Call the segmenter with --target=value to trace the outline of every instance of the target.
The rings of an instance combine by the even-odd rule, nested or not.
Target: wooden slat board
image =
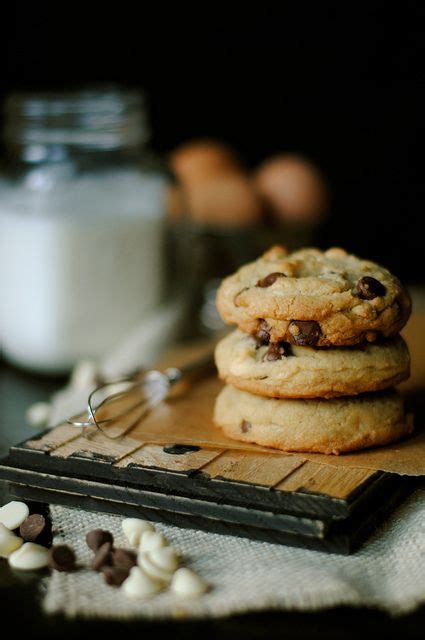
[[[56,502],[149,517],[174,523],[280,543],[345,553],[350,552],[364,537],[385,509],[389,510],[403,489],[398,476],[365,470],[337,468],[307,461],[300,455],[272,455],[268,453],[170,444],[166,446],[141,442],[128,435],[113,443],[100,432],[90,432],[87,437],[74,427],[64,425],[12,448],[8,459],[0,468],[0,476],[9,480],[17,494],[33,498],[37,495]]]
[[[31,449],[48,453],[53,451],[60,446],[66,443],[77,439],[82,434],[82,429],[80,429],[68,424],[63,424],[51,430],[46,431],[44,434],[36,439],[26,441],[26,446]]]
[[[114,443],[114,448],[112,453],[110,447],[110,440],[101,434],[94,434],[89,438],[82,436],[66,442],[55,448],[50,451],[50,455],[66,459],[75,454],[84,455],[88,457],[100,458],[101,457],[114,463],[138,450],[141,444],[125,437]]]
[[[347,498],[360,488],[372,478],[376,475],[375,471],[360,469],[349,469],[333,467],[326,465],[320,465],[306,460],[302,465],[298,466],[293,472],[278,483],[274,488],[280,491],[305,491],[324,494],[343,499]]]
[[[295,456],[289,456],[285,457],[277,456],[270,456],[267,454],[253,454],[241,451],[226,450],[212,460],[201,469],[203,473],[214,479],[220,479],[258,485],[268,487],[273,487],[279,484],[296,469],[305,464],[302,459]]]
[[[59,426],[51,432],[44,433],[40,438],[28,441],[11,449],[11,460],[30,468],[41,467],[58,471],[80,472],[94,478],[128,478],[127,472],[131,472],[133,479],[139,472],[149,473],[149,484],[156,487],[158,472],[170,474],[182,473],[194,480],[185,487],[191,495],[205,496],[205,486],[210,485],[211,495],[226,494],[230,484],[236,492],[246,497],[252,493],[252,504],[264,501],[264,488],[273,489],[267,497],[267,503],[272,502],[277,510],[280,502],[287,509],[287,501],[283,500],[283,494],[296,494],[306,502],[318,504],[320,510],[326,501],[328,513],[348,513],[350,500],[359,490],[381,474],[365,470],[338,468],[306,461],[301,455],[271,455],[267,453],[213,448],[189,447],[185,453],[170,454],[163,445],[145,444],[129,436],[112,441],[100,432],[92,431],[86,436],[81,434],[81,430],[71,426]]]
[[[220,456],[221,451],[217,449],[200,449],[181,454],[174,455],[164,451],[164,447],[160,445],[148,444],[138,449],[115,463],[116,468],[124,468],[130,465],[151,468],[164,469],[168,471],[175,471],[186,472],[200,470],[211,461]]]
[[[138,427],[117,440],[112,440],[95,429],[85,430],[64,424],[11,448],[9,456],[0,467],[0,476],[10,481],[20,494],[33,491],[59,502],[81,504],[115,512],[128,513],[146,513],[151,517],[206,529],[278,542],[342,552],[348,552],[379,514],[391,508],[404,483],[401,478],[386,473],[346,467],[340,467],[309,461],[301,454],[287,454],[245,445],[229,439],[211,424],[212,402],[219,387],[217,381],[212,378],[200,382],[184,395],[160,406]]]
[[[83,457],[96,462],[105,461],[119,469],[124,469],[129,466],[161,469],[165,471],[200,472],[212,479],[227,480],[251,485],[271,487],[283,492],[291,492],[298,491],[321,494],[332,498],[349,499],[351,494],[378,473],[370,470],[337,468],[307,461],[300,455],[274,455],[236,450],[194,447],[185,453],[175,455],[165,452],[163,446],[159,445],[141,443],[133,438],[125,436],[121,439],[112,441],[99,432],[91,431],[88,437],[82,434],[82,430],[68,425],[62,425],[42,435],[39,439],[34,439],[12,448],[12,455],[26,454],[27,459],[31,459],[31,453],[38,452],[53,458],[69,459],[73,457]]]
[[[134,493],[126,487],[112,487],[105,485],[45,475],[24,479],[23,474],[16,473],[17,481],[10,484],[11,495],[18,499],[60,504],[93,510],[110,512],[121,516],[138,517],[184,527],[231,535],[241,536],[269,542],[345,554],[352,552],[382,520],[409,492],[408,477],[403,480],[392,476],[382,488],[380,493],[376,492],[369,504],[367,513],[359,512],[358,516],[332,523],[306,518],[277,517],[272,513],[241,509],[234,506],[187,500],[185,508],[181,506],[181,499],[176,497],[171,508],[165,502],[168,497],[162,494],[151,495],[147,492]],[[162,506],[156,499],[162,495]],[[0,467],[0,473],[4,476],[4,468]],[[9,478],[13,479],[9,468]]]

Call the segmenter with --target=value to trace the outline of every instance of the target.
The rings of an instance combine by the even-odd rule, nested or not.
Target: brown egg
[[[266,160],[256,171],[254,175],[254,182],[265,202],[276,217],[289,223],[302,225],[318,223],[327,215],[330,199],[328,187],[319,169],[309,160],[300,156],[287,154],[282,154]]]
[[[223,175],[218,175],[207,180],[187,185],[185,191],[185,204],[189,217],[196,223],[208,226],[221,227],[238,227],[252,225],[259,222],[261,218],[263,206],[260,198],[248,177],[241,173],[236,172]]]
[[[184,144],[173,151],[170,155],[170,161],[171,167],[178,179],[184,184],[192,183],[202,181],[215,175],[243,171],[242,166],[234,151],[229,147],[223,143],[213,140],[195,140]]]

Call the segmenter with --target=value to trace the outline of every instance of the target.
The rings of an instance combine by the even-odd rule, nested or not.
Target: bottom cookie
[[[215,406],[214,421],[230,438],[288,451],[315,452],[337,455],[341,453],[382,445],[398,440],[412,432],[413,428],[413,415],[406,414],[403,397],[394,390],[354,397],[333,399],[280,399],[260,397],[227,385],[218,395]]]

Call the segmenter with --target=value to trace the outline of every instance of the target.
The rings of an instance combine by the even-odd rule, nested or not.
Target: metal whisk
[[[128,378],[105,383],[93,390],[88,397],[86,415],[84,420],[80,414],[70,418],[66,421],[74,426],[86,428],[95,426],[106,436],[111,439],[119,438],[133,429],[151,410],[162,402],[169,394],[175,384],[187,378],[204,373],[212,369],[214,365],[213,354],[212,351],[205,356],[179,368],[173,367],[168,368],[163,371],[153,370],[138,372]],[[121,427],[119,433],[114,434],[111,429],[114,423],[118,423]]]

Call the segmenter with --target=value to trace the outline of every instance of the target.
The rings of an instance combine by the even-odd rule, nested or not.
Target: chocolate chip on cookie
[[[361,395],[347,401],[346,397],[326,399],[320,398],[303,401],[291,400],[278,400],[272,397],[263,397],[240,390],[232,385],[227,385],[221,391],[216,400],[214,412],[214,420],[227,436],[236,440],[248,440],[262,446],[289,451],[338,454],[396,441],[412,432],[413,424],[412,417],[406,414],[403,396],[392,391],[384,393]],[[241,433],[241,424],[248,420],[253,422],[248,434]]]
[[[398,334],[408,319],[411,309],[410,298],[398,279],[386,269],[377,264],[335,248],[324,252],[313,248],[306,248],[284,255],[273,249],[251,263],[244,265],[235,273],[224,279],[217,292],[217,310],[225,322],[237,325],[241,331],[255,336],[261,318],[266,319],[268,324],[267,332],[271,337],[262,343],[285,341],[299,344],[288,331],[288,325],[293,320],[318,322],[320,326],[320,336],[314,346],[321,347],[351,346],[361,343],[367,330],[375,330],[387,337]]]
[[[386,338],[374,332],[366,332],[361,343],[355,347],[321,348],[294,345],[287,342],[276,342],[256,349],[254,338],[236,329],[218,342],[215,352],[217,368],[221,379],[237,388],[260,396],[276,398],[301,398],[351,396],[388,388],[406,379],[409,374],[409,351],[401,336]],[[281,347],[285,348],[286,357],[271,361],[267,359],[267,352],[275,353]],[[250,415],[241,414],[241,419],[250,420]],[[240,433],[240,420],[236,426]]]
[[[367,300],[371,300],[377,297],[381,297],[385,296],[386,292],[386,287],[380,282],[376,279],[369,276],[365,276],[359,280],[355,286],[352,291],[353,295],[361,299]]]
[[[274,361],[279,360],[286,356],[290,355],[289,347],[288,343],[280,342],[271,344],[269,348],[263,357],[263,361]]]
[[[321,335],[320,325],[315,321],[306,321],[292,320],[288,326],[288,330],[292,338],[293,343],[299,346],[313,346],[317,344]]]
[[[256,342],[257,346],[261,346],[270,342],[270,335],[269,330],[270,328],[266,320],[260,319],[257,329],[254,335],[254,338]]]
[[[241,431],[244,433],[248,432],[252,427],[252,424],[249,422],[245,420],[242,420],[241,427]]]
[[[274,272],[267,275],[267,276],[262,279],[258,280],[258,281],[256,285],[258,287],[265,288],[270,286],[276,282],[279,278],[286,277],[285,273],[279,272]]]

